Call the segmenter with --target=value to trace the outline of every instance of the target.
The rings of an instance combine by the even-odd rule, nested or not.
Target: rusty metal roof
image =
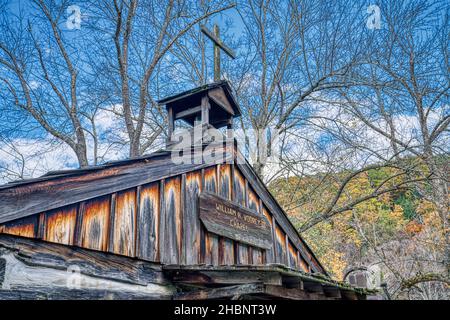
[[[163,156],[167,156],[170,152],[166,150],[160,150],[153,153],[137,157],[130,158],[119,160],[110,161],[103,164],[90,166],[74,169],[69,169],[50,171],[39,177],[20,180],[9,182],[3,185],[0,185],[0,190],[21,186],[33,183],[51,180],[66,177],[76,176],[109,168],[119,166],[131,164],[151,160]]]

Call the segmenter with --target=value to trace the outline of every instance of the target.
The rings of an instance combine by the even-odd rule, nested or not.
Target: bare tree
[[[358,78],[362,85],[352,90],[341,90],[345,109],[382,139],[387,139],[392,147],[392,152],[417,157],[425,164],[428,184],[431,188],[420,188],[413,184],[423,197],[427,197],[435,204],[441,218],[442,229],[449,244],[449,221],[448,148],[448,128],[450,123],[449,94],[450,85],[448,56],[449,40],[448,10],[445,12],[445,3],[437,3],[431,8],[426,1],[416,1],[405,4],[385,0],[382,4],[382,13],[389,31],[386,35],[379,35],[376,44],[385,50],[377,50],[369,57],[368,64],[359,70]],[[403,122],[392,120],[406,113],[413,127],[409,135],[402,131]],[[449,272],[450,247],[447,246],[444,264]],[[381,121],[386,124],[380,127]]]
[[[43,130],[70,146],[76,155],[80,166],[88,166],[86,138],[81,117],[79,66],[74,63],[77,52],[71,47],[70,42],[61,30],[62,24],[67,3],[63,2],[59,5],[41,0],[37,0],[26,10],[31,10],[36,13],[33,17],[15,16],[9,11],[3,12],[1,26],[2,34],[0,42],[0,64],[4,72],[1,80],[4,88],[8,91],[13,105],[23,110],[39,124]]]
[[[306,113],[311,100],[322,92],[342,85],[341,79],[353,64],[357,63],[361,48],[360,44],[361,38],[357,36],[351,39],[350,32],[361,19],[356,13],[360,9],[358,5],[351,6],[323,1],[258,1],[239,3],[238,9],[246,29],[241,49],[246,54],[241,58],[240,67],[232,75],[240,103],[245,113],[243,127],[253,128],[257,150],[253,162],[256,171],[262,176],[267,159],[267,152],[272,142],[265,129],[270,127],[282,136],[288,130],[295,127],[301,122],[302,114]]]
[[[284,152],[282,168],[287,176],[292,175],[303,177],[314,174],[316,182],[306,188],[301,197],[293,197],[285,203],[288,210],[297,208],[311,201],[312,212],[305,212],[306,219],[299,225],[300,231],[305,232],[337,215],[350,212],[365,202],[389,193],[411,190],[433,203],[440,217],[440,225],[431,227],[438,229],[443,240],[442,250],[437,250],[428,264],[418,262],[423,256],[419,249],[426,245],[414,242],[421,240],[408,238],[393,242],[380,243],[370,240],[365,231],[360,233],[372,242],[373,257],[381,260],[395,280],[391,283],[398,294],[403,294],[407,290],[429,286],[430,290],[440,288],[436,295],[442,298],[442,289],[449,280],[449,236],[448,133],[449,119],[448,6],[443,2],[438,2],[430,6],[428,2],[419,0],[406,3],[394,1],[384,1],[380,3],[384,29],[363,31],[364,25],[354,32],[368,32],[370,36],[365,45],[367,49],[359,61],[351,66],[340,80],[342,85],[331,88],[310,100],[313,104],[312,112],[302,115],[302,125],[291,130],[288,142],[298,138],[302,146]],[[378,181],[364,194],[352,197],[348,189],[357,178],[377,168],[390,168],[389,175]],[[395,260],[400,248],[405,243],[418,249],[406,257],[409,263],[401,263]],[[333,195],[320,200],[320,194],[331,190]]]

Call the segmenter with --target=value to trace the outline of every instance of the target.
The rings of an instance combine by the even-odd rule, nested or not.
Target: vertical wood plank
[[[234,165],[233,176],[234,198],[235,202],[242,206],[246,207],[245,184],[245,180],[239,171]],[[249,258],[248,245],[237,242],[236,247],[236,260],[237,264],[241,264],[244,265],[249,264]]]
[[[248,186],[248,193],[247,191],[248,197],[248,208],[258,213],[260,213],[259,202],[259,200],[256,194],[252,189],[252,188]]]
[[[184,231],[184,263],[188,264],[200,264],[200,233],[201,227],[198,215],[199,210],[198,207],[198,197],[201,190],[201,185],[202,181],[201,172],[197,171],[186,174],[185,181],[185,185],[184,216],[184,221],[183,225]]]
[[[284,249],[286,253],[286,265],[289,267],[291,267],[291,262],[289,254],[289,239],[286,233],[285,236],[284,234],[285,240]]]
[[[166,219],[167,213],[166,215],[165,196],[165,179],[160,180],[159,195],[160,205],[159,203],[160,211],[160,219],[158,243],[159,250],[158,251],[158,260],[162,263],[168,263],[170,260],[167,253],[165,244],[166,240]]]
[[[207,232],[205,228],[202,225],[202,231],[201,235],[203,239],[202,240],[202,250],[204,250],[202,262],[209,265],[219,265],[219,238],[217,235]],[[217,166],[213,166],[202,170],[202,184],[203,182],[202,190],[208,191],[214,193],[218,193],[218,185]]]
[[[146,260],[158,262],[159,260],[158,256],[159,248],[158,244],[159,240],[160,207],[159,194],[159,183],[153,183],[148,185],[143,186],[140,191],[138,217],[137,221],[138,226],[137,233],[137,255],[138,257]]]
[[[273,232],[273,223],[271,214],[269,212],[262,203],[261,199],[260,202],[260,207],[262,210],[263,215],[264,215],[269,222],[271,230],[272,230],[272,242],[274,243],[275,240]],[[265,250],[265,256],[264,254],[265,259],[265,263],[273,263],[275,262],[275,258],[274,253],[275,255],[274,249],[274,245],[272,248]]]
[[[258,213],[258,214],[262,215],[262,212],[261,212],[259,199],[256,194],[253,190],[248,184],[248,181],[246,184],[247,203],[247,207],[251,210]],[[249,255],[251,255],[251,263],[255,265],[259,265],[263,264],[263,250],[259,248],[253,247],[249,251]]]
[[[239,204],[239,205],[244,206],[246,205],[245,200],[245,180],[242,175],[236,167],[235,166],[234,175],[234,201]]]
[[[82,202],[78,204],[77,209],[76,221],[75,225],[74,240],[74,245],[79,246],[81,247],[82,241],[82,226],[85,209],[85,204],[86,203]]]
[[[181,195],[180,177],[173,177],[175,178],[166,179],[164,193],[164,208],[165,218],[164,216],[165,224],[164,239],[162,239],[164,248],[164,253],[163,262],[171,264],[179,264],[181,260],[182,240],[182,223]]]
[[[111,198],[109,222],[108,239],[108,250],[109,252],[113,252],[114,244],[114,231],[116,204],[117,193],[113,193],[112,195],[111,193]]]
[[[136,212],[136,189],[131,189],[119,192],[116,196],[115,203],[114,219],[112,221],[112,243],[111,252],[117,254],[133,257],[135,253],[135,234]]]
[[[186,250],[190,250],[186,248],[186,241],[185,243],[186,237],[185,233],[186,227],[185,229],[186,209],[185,201],[186,195],[186,175],[185,173],[181,175],[180,186],[180,204],[179,202],[181,212],[180,213],[181,219],[180,217],[181,225],[179,248],[180,251],[179,256],[179,263],[185,265],[186,263]]]
[[[219,178],[219,195],[230,200],[231,200],[231,172],[229,164],[218,164]],[[220,265],[231,265],[235,263],[234,244],[232,240],[220,236],[219,255]]]
[[[272,216],[272,221],[271,219],[272,225],[272,229],[273,247],[273,256],[274,260],[273,262],[277,263],[280,261],[280,257],[278,249],[277,241],[276,226],[276,220],[274,216]]]
[[[286,246],[286,240],[284,232],[277,226],[279,225],[275,225],[276,242],[277,260],[276,262],[282,264],[286,264],[287,266]]]
[[[174,130],[174,119],[173,108],[171,107],[169,107],[168,112],[168,141],[171,141]]]
[[[109,214],[110,216],[110,198],[106,196],[82,202],[82,206],[80,239],[81,247],[102,251],[106,251],[108,246]]]
[[[200,231],[199,229],[200,235],[200,242],[199,263],[201,264],[207,264],[206,259],[207,243],[208,241],[206,231],[202,223],[200,223]],[[204,168],[200,170],[201,174],[201,190],[204,191],[206,190],[205,172]]]
[[[288,240],[288,254],[289,266],[294,269],[296,269],[298,268],[297,251],[292,244],[291,241]]]
[[[303,258],[301,256],[300,252],[298,251],[297,250],[298,267],[298,269],[305,272],[309,272],[308,266],[307,265]]]
[[[39,214],[38,225],[38,229],[36,237],[39,239],[40,239],[44,240],[45,236],[45,232],[46,224],[47,213],[43,212]],[[73,239],[73,235],[72,233],[72,237]]]
[[[77,213],[77,205],[74,205],[51,211],[45,214],[45,218],[43,218],[44,227],[43,240],[51,242],[63,244],[68,245],[73,245],[74,243],[75,228]]]

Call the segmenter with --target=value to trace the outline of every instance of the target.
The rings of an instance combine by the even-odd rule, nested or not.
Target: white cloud
[[[61,143],[56,143],[52,138],[38,139],[22,139],[18,138],[7,142],[0,142],[0,183],[4,183],[12,180],[16,180],[22,178],[31,178],[40,176],[49,171],[55,170],[59,170],[76,166],[77,162],[74,152],[67,146]]]
[[[330,105],[323,103],[313,105],[314,114],[308,116],[308,124],[291,129],[285,136],[285,162],[290,158],[295,169],[306,174],[311,174],[333,170],[355,169],[390,158],[395,154],[388,138],[365,124],[353,115],[341,109],[335,105]],[[419,151],[423,149],[420,125],[417,115],[398,114],[393,116],[393,121],[396,132],[396,138]],[[428,128],[430,131],[443,116],[442,109],[435,111],[431,111],[428,120]],[[434,146],[449,151],[450,134],[442,135],[439,140],[434,142]],[[264,170],[269,177],[280,170],[280,163],[273,160]],[[381,118],[371,121],[375,126],[385,132],[389,133],[388,123]],[[320,144],[322,138],[330,138],[331,140]],[[410,154],[409,149],[400,156],[406,156]],[[338,138],[333,137],[333,132]]]
[[[31,90],[34,90],[40,87],[40,83],[38,81],[32,80],[31,82],[30,80],[29,86]]]

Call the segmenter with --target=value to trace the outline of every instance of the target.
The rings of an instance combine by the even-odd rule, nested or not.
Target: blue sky
[[[33,126],[28,126],[23,132],[13,131],[14,125],[21,119],[12,114],[10,115],[1,114],[0,117],[0,127],[9,128],[6,130],[0,130],[0,134],[6,135],[7,138],[18,139],[24,154],[31,159],[31,164],[28,169],[32,175],[44,174],[46,170],[59,169],[63,167],[76,167],[77,165],[72,151],[66,147],[56,143],[43,130]],[[218,23],[222,30],[226,30],[226,22],[232,20],[232,26],[223,37],[227,40],[233,40],[238,39],[245,31],[245,25],[236,9],[231,9],[219,15],[217,15],[208,22],[210,29],[214,23]],[[123,130],[123,119],[114,118],[112,115],[101,114],[99,120],[102,130],[109,131],[119,131]],[[8,1],[8,7],[16,14],[29,14],[29,1]],[[317,138],[318,145],[325,150],[335,142],[329,133],[322,133]],[[77,30],[68,30],[63,23],[62,28],[64,35],[77,41],[82,38],[83,33]],[[117,158],[126,157],[127,147],[110,152],[105,160]],[[0,144],[0,149],[2,148],[3,154],[0,150],[0,161],[11,161],[11,150],[6,146]],[[399,119],[408,119],[412,121],[409,117],[414,114],[403,111],[402,114],[397,115]],[[48,150],[50,156],[40,156],[34,157],[35,154],[42,152]],[[73,2],[80,6],[82,13],[86,4],[84,1]],[[212,51],[212,44],[208,43],[207,55],[211,55]],[[417,125],[406,124],[405,127],[409,130]],[[90,52],[84,48],[81,52],[87,52],[95,57],[95,52]],[[225,63],[229,59],[224,53],[222,56]],[[39,171],[33,172],[33,169],[39,167]],[[382,28],[385,28],[385,24],[382,19]],[[444,17],[443,11],[439,19]],[[9,156],[4,152],[8,150]],[[23,12],[19,9],[26,8]],[[361,12],[362,16],[367,13]],[[433,6],[433,2],[429,3]],[[211,65],[209,69],[211,72]],[[228,45],[232,46],[229,42]]]

